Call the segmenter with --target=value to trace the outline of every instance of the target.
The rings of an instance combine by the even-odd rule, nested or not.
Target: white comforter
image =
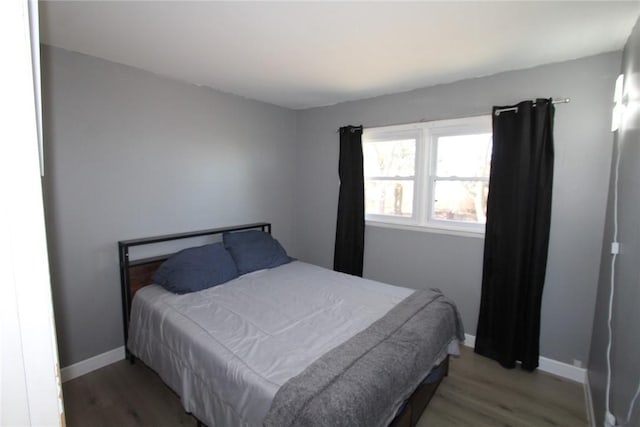
[[[128,347],[134,354],[159,373],[163,380],[181,396],[184,407],[210,426],[260,426],[278,388],[322,355],[364,329],[414,291],[342,274],[301,262],[295,261],[274,269],[259,271],[242,276],[223,285],[187,295],[175,295],[156,285],[148,286],[138,291],[133,301]]]

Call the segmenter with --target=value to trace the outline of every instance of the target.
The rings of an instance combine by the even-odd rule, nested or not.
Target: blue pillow
[[[224,246],[230,253],[236,264],[238,270],[241,275],[262,269],[273,268],[291,262],[293,259],[289,257],[280,243],[269,234],[265,232],[257,230],[251,230],[251,231],[224,233],[223,238]]]
[[[221,284],[239,276],[238,271],[232,258],[221,242],[187,249],[175,253],[165,261],[152,276],[153,282],[162,286],[169,291],[179,294],[183,294],[203,290]]]

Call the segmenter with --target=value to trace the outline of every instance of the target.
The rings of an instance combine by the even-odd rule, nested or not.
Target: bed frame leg
[[[445,360],[444,366],[444,370],[443,377],[447,376],[449,375],[449,371],[450,357],[448,354]]]
[[[125,357],[129,362],[132,366],[135,362],[135,357],[129,350],[125,348]]]

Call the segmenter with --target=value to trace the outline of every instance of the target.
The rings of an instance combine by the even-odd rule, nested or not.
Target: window
[[[363,146],[365,182],[365,212],[373,215],[392,216],[403,218],[409,218],[413,216],[414,210],[414,195],[416,168],[416,154],[418,133],[414,131],[406,131],[404,132],[380,132],[367,139]]]
[[[363,144],[365,187],[365,209],[367,221],[460,231],[483,232],[486,219],[486,210],[492,141],[490,116],[478,117],[366,129],[363,134]]]

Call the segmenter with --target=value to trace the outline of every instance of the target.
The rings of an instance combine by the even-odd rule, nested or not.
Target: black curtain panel
[[[538,99],[534,102],[525,100],[514,107],[494,107],[493,118],[493,147],[488,198],[481,303],[475,345],[475,352],[496,360],[505,368],[514,368],[517,361],[521,361],[523,370],[533,370],[538,366],[539,350],[540,310],[546,269],[551,211],[554,154],[553,139],[553,127],[554,107],[551,99]],[[496,114],[496,110],[501,110],[507,108],[514,109]]]
[[[334,270],[362,277],[363,272],[364,234],[365,225],[364,220],[364,182],[362,141],[362,126],[346,126],[339,129],[340,139],[339,174],[340,184],[334,257]]]

